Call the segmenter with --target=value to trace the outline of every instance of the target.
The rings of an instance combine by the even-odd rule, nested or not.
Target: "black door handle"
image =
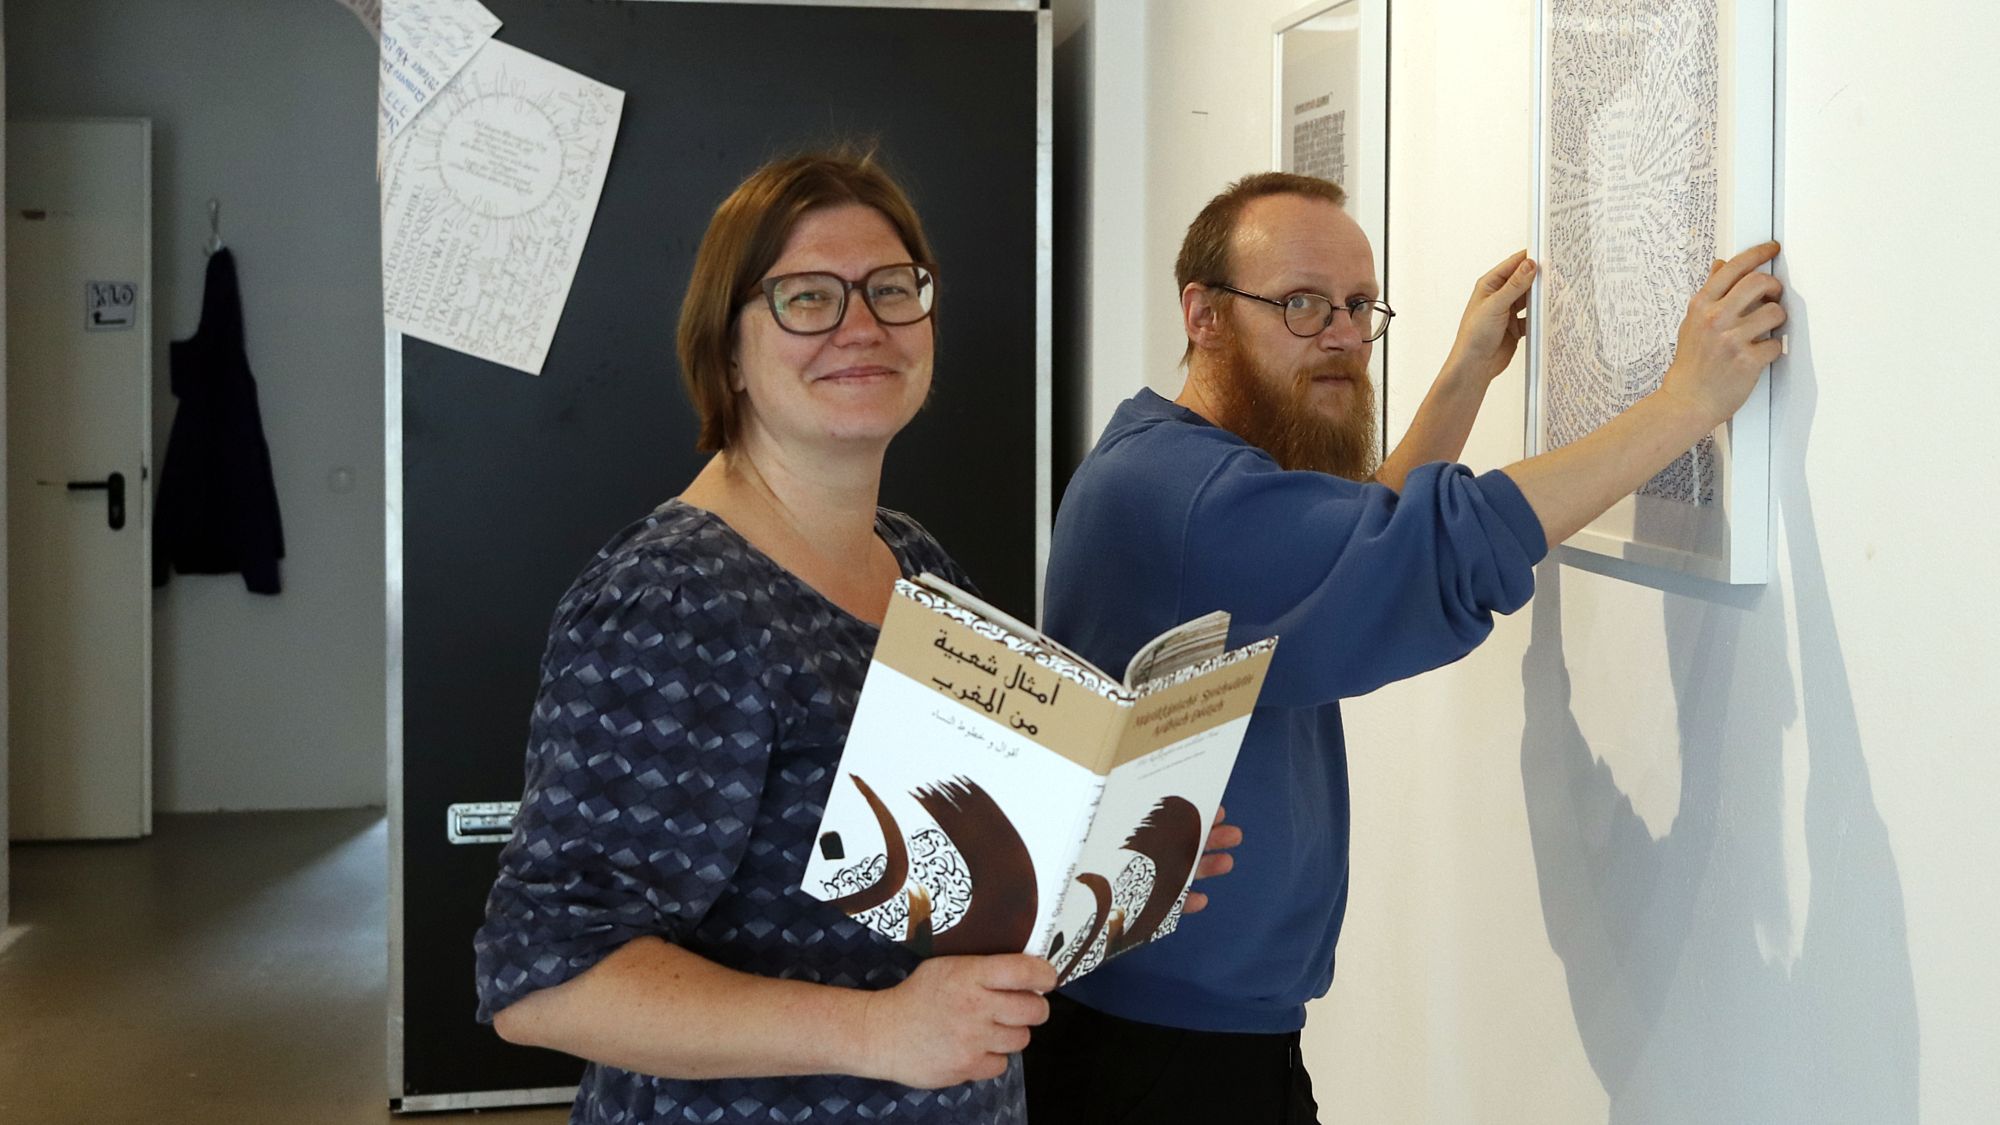
[[[106,479],[93,481],[67,481],[66,486],[70,492],[102,490],[107,492],[109,526],[113,531],[122,529],[126,520],[125,489],[125,476],[120,472],[112,472]]]

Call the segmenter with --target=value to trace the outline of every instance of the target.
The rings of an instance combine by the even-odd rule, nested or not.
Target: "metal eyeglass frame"
[[[859,281],[850,281],[826,270],[800,271],[766,278],[757,283],[775,323],[783,330],[791,334],[805,336],[823,335],[838,329],[844,321],[851,293],[859,288],[871,315],[883,326],[900,327],[920,323],[933,315],[936,305],[938,285],[938,270],[934,263],[909,261],[890,263],[870,269]],[[789,326],[779,311],[776,298],[777,287],[783,282],[798,277],[830,277],[841,286],[839,304],[832,323],[825,328],[816,330],[801,330]],[[878,310],[867,286],[868,279],[883,271],[911,266],[922,271],[932,292],[931,302],[918,317],[907,320],[897,321],[884,318]]]
[[[1295,291],[1281,300],[1253,293],[1219,282],[1210,282],[1208,286],[1243,297],[1278,307],[1286,313],[1283,319],[1288,330],[1296,337],[1310,339],[1325,331],[1332,324],[1335,310],[1345,310],[1351,318],[1358,309],[1369,306],[1383,314],[1382,326],[1373,334],[1366,337],[1365,342],[1373,342],[1385,335],[1396,313],[1385,301],[1359,298],[1345,304],[1336,303],[1330,297],[1307,290]],[[1300,296],[1316,298],[1327,303],[1328,309],[1326,317],[1319,329],[1311,332],[1300,332],[1292,325],[1289,313],[1289,300]]]

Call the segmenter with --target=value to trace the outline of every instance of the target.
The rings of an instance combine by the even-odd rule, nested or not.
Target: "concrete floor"
[[[237,1125],[340,1125],[461,1120],[486,1125],[550,1125],[567,1121],[567,1107],[397,1118],[386,1109],[386,823],[380,810],[159,816],[154,837],[138,842],[16,845],[12,850],[12,923],[0,939],[0,1121],[12,1125]]]

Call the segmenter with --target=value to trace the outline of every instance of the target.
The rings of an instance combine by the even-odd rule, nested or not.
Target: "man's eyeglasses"
[[[779,327],[797,335],[816,335],[834,331],[844,319],[850,292],[858,290],[874,318],[884,326],[902,326],[917,323],[932,315],[937,290],[936,266],[926,263],[898,263],[874,268],[860,282],[852,282],[828,272],[805,272],[768,277],[758,284]]]
[[[1255,294],[1216,281],[1211,287],[1282,309],[1286,326],[1293,335],[1303,338],[1315,337],[1331,326],[1336,312],[1345,313],[1365,342],[1375,341],[1385,334],[1395,313],[1384,301],[1356,298],[1342,305],[1321,294],[1307,291],[1294,292],[1280,299]]]

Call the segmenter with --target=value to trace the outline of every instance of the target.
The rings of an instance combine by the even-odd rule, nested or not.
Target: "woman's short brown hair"
[[[846,147],[773,161],[752,172],[719,206],[698,249],[681,310],[677,338],[682,378],[700,421],[697,450],[713,453],[730,445],[740,433],[739,404],[731,386],[730,369],[735,347],[735,315],[780,254],[797,224],[812,211],[853,202],[876,209],[892,224],[913,261],[933,261],[931,249],[911,201],[871,151]]]

